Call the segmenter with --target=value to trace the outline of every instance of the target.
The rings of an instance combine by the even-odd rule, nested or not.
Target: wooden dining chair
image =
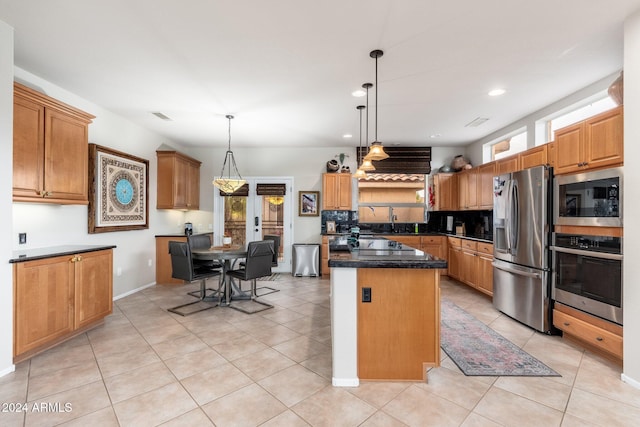
[[[268,309],[274,306],[257,299],[256,290],[256,282],[258,278],[270,275],[272,266],[274,250],[272,240],[263,240],[259,241],[250,242],[247,247],[247,255],[244,264],[241,268],[232,270],[226,272],[227,276],[243,281],[251,281],[250,300],[263,306],[257,309],[250,310],[242,306],[229,305],[235,309],[250,314]]]
[[[187,307],[203,303],[206,297],[206,281],[211,278],[220,276],[222,271],[206,266],[198,266],[194,265],[190,248],[188,242],[169,241],[169,251],[171,259],[172,269],[172,277],[190,283],[196,281],[200,281],[199,299],[196,301],[169,308],[168,311],[184,316],[212,308],[220,304],[222,295],[221,285],[221,281],[218,281],[218,287],[217,291],[218,299],[218,303],[213,305],[207,304],[195,310],[183,310]]]

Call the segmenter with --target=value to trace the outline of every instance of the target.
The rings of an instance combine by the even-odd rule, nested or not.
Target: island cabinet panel
[[[439,274],[431,269],[362,268],[358,270],[357,288],[358,296],[357,320],[358,326],[358,377],[362,380],[425,380],[427,367],[439,366],[440,344],[439,328],[440,310]],[[371,290],[371,303],[362,302],[363,287]]]
[[[88,204],[88,126],[95,117],[15,82],[14,87],[13,147],[13,201],[64,204]]]
[[[112,312],[112,250],[108,249],[14,263],[14,364],[49,348],[98,324],[106,316]]]
[[[172,270],[171,259],[168,248],[169,246],[169,241],[173,241],[186,242],[187,240],[186,236],[156,236],[156,284],[184,284],[183,280],[172,278]]]

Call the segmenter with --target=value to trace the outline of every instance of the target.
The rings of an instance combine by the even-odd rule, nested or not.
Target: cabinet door
[[[479,254],[478,259],[478,268],[479,270],[477,288],[481,291],[489,295],[493,295],[493,265],[492,267],[493,258],[494,257],[482,254]]]
[[[583,122],[560,129],[555,132],[555,150],[556,154],[555,159],[554,173],[559,174],[579,171],[584,160],[583,146],[584,130]]]
[[[45,109],[45,116],[44,190],[48,193],[47,198],[56,199],[74,200],[88,203],[88,130],[87,124],[63,113],[50,109]]]
[[[453,174],[443,173],[439,173],[434,176],[435,205],[433,210],[440,211],[452,210],[452,199],[453,195],[452,192]]]
[[[502,159],[496,161],[496,175],[506,174],[512,172],[519,170],[519,157],[517,155]]]
[[[605,166],[623,164],[623,111],[621,106],[586,120],[585,125],[585,155],[586,167],[591,168],[597,168]]]
[[[187,188],[186,205],[188,209],[193,210],[199,210],[200,182],[200,164],[188,163],[186,180],[187,184]]]
[[[44,177],[43,167],[44,149],[44,107],[34,102],[15,96],[14,100],[13,149],[13,195],[27,197],[39,198],[44,185],[43,181]]]
[[[63,256],[14,264],[14,357],[23,353],[61,338],[67,334],[73,331],[73,297],[74,263],[70,261],[74,256]]]
[[[465,172],[467,179],[467,188],[466,195],[467,209],[478,209],[478,196],[477,189],[478,175],[478,171],[476,167]]]
[[[469,176],[467,172],[460,172],[457,176],[457,193],[458,207],[460,210],[464,210],[468,209],[468,200]]]
[[[174,185],[173,204],[174,208],[187,208],[189,169],[190,166],[188,162],[177,156],[175,158],[175,170]]]
[[[337,196],[339,210],[351,210],[352,202],[352,194],[351,187],[352,179],[350,173],[342,173],[338,175],[338,198]]]
[[[496,175],[495,170],[495,162],[491,162],[482,165],[478,167],[477,189],[478,197],[478,204],[480,209],[493,209],[493,177]]]
[[[112,250],[100,251],[84,253],[77,256],[78,260],[75,264],[75,328],[78,329],[103,318],[112,312],[112,281],[113,273]]]
[[[458,279],[461,277],[460,265],[461,261],[462,252],[460,248],[454,247],[449,247],[448,254],[449,254],[448,265],[448,276]]]
[[[477,287],[478,256],[476,252],[463,250],[461,251],[460,272],[460,280],[465,283],[473,287]]]
[[[328,174],[323,174],[323,189],[322,202],[323,210],[336,210],[339,204],[338,198],[339,186],[339,182],[338,180],[339,174]]]
[[[547,164],[547,146],[546,144],[528,150],[524,152],[519,154],[520,158],[519,161],[521,170],[527,169],[533,167]]]

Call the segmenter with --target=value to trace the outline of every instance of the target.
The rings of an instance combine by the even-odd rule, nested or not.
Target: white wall
[[[12,213],[10,208],[12,196],[12,174],[13,94],[13,29],[0,20],[0,184],[0,245],[0,377],[14,370],[12,361],[13,327],[13,302],[12,269],[8,261],[12,256],[12,244],[13,236],[11,231]]]
[[[640,155],[640,122],[638,118],[640,114],[640,11],[625,21],[624,71],[624,117],[624,150],[626,160],[624,170],[625,178],[623,191],[624,197],[623,215],[624,219],[624,266],[623,276],[624,286],[623,290],[624,300],[624,356],[623,379],[640,389],[640,311],[637,306],[640,302],[640,287],[637,282],[640,275],[640,264],[636,261],[640,259],[640,223],[636,220],[640,207],[640,170],[634,162]]]

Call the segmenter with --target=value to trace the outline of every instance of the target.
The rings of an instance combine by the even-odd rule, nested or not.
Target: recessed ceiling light
[[[441,134],[437,133],[438,134],[434,134],[430,135],[430,138],[437,138],[441,136]]]
[[[362,97],[366,95],[366,92],[364,90],[360,89],[359,89],[352,92],[352,96],[357,97]]]
[[[345,134],[344,133],[343,138],[352,138],[352,134]]]
[[[492,91],[488,92],[488,95],[493,97],[503,95],[506,91],[505,89],[497,88],[499,89],[490,90]]]

